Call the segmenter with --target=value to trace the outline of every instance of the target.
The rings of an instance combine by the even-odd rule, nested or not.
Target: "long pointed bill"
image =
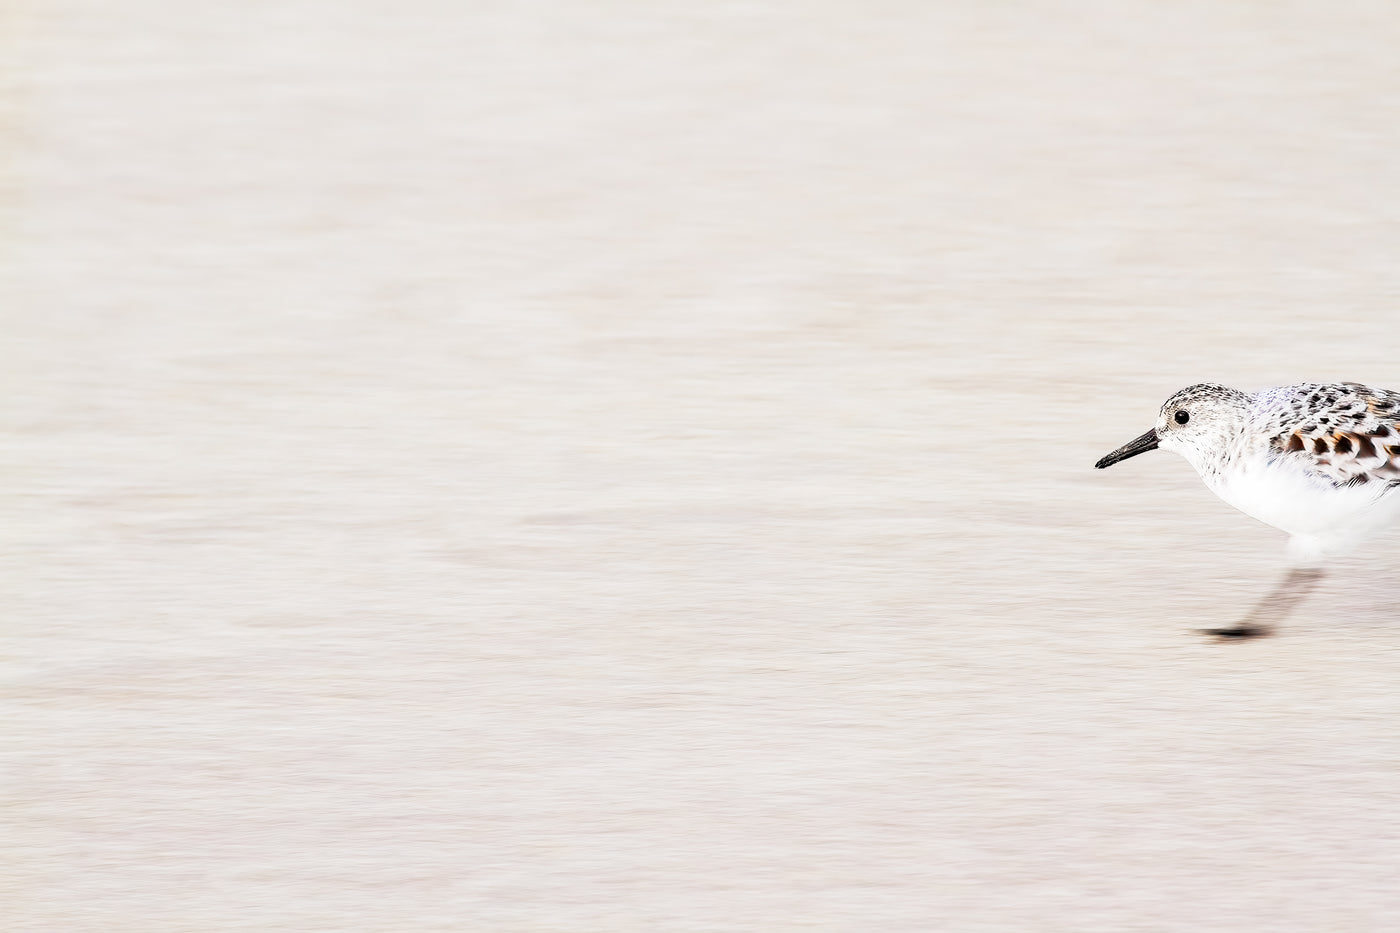
[[[1095,463],[1095,468],[1102,469],[1132,457],[1158,448],[1159,443],[1156,431],[1152,429],[1105,456]]]

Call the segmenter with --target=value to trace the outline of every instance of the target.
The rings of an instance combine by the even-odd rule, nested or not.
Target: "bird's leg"
[[[1213,636],[1219,640],[1239,640],[1267,636],[1273,633],[1274,624],[1288,614],[1296,604],[1302,601],[1324,575],[1320,567],[1296,566],[1289,570],[1281,582],[1261,600],[1247,616],[1234,626],[1204,630],[1204,634]]]

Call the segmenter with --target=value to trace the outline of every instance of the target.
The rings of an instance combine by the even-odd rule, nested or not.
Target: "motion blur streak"
[[[1400,623],[1388,603],[1400,586],[1395,540],[1341,564],[1278,639],[1212,646],[1191,632],[1224,623],[1277,575],[1282,537],[1219,504],[1176,457],[1141,458],[1130,470],[1092,470],[1179,386],[1213,380],[1244,388],[1340,378],[1393,387],[1400,288],[1400,21],[1390,4],[775,2],[35,2],[0,13],[0,756],[4,777],[0,926],[31,931],[1360,930],[1400,917]]]

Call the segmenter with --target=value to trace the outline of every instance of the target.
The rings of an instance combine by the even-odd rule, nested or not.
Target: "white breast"
[[[1380,481],[1340,487],[1278,462],[1259,457],[1231,465],[1231,469],[1206,478],[1207,483],[1223,500],[1256,519],[1294,535],[1323,539],[1341,544],[1362,538],[1395,522],[1400,516],[1400,491],[1390,490]]]

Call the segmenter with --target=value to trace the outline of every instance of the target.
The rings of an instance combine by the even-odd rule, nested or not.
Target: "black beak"
[[[1102,469],[1132,457],[1158,448],[1159,444],[1157,432],[1153,429],[1108,454],[1095,463],[1095,468]]]

